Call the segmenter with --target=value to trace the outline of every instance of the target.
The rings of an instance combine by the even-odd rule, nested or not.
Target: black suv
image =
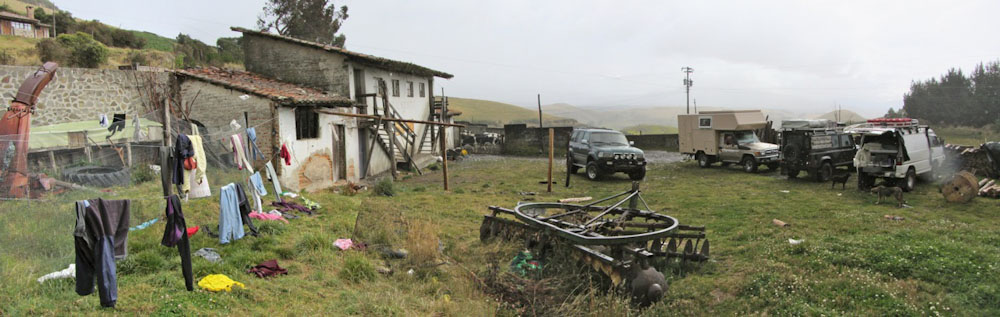
[[[646,163],[643,150],[631,146],[625,135],[617,131],[605,129],[574,129],[567,153],[567,168],[570,173],[574,173],[581,167],[585,168],[588,179],[596,180],[604,176],[613,174],[617,172],[626,172],[632,180],[640,180],[644,178],[646,169]]]
[[[792,122],[788,121],[782,123],[782,132],[780,144],[781,150],[781,162],[782,172],[790,178],[794,178],[802,171],[807,171],[816,181],[828,181],[837,167],[851,165],[857,150],[852,135],[843,132],[842,128],[838,128],[836,123],[826,120],[805,120]]]

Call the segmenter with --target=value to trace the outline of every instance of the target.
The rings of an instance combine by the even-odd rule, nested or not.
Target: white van
[[[859,189],[865,190],[873,186],[878,178],[883,178],[886,183],[894,184],[906,191],[912,190],[916,186],[917,176],[932,175],[935,169],[941,166],[945,158],[943,142],[928,126],[919,125],[917,119],[901,118],[879,118],[870,120],[866,123],[846,127],[845,132],[860,136],[859,147],[854,159],[854,164],[857,170]]]

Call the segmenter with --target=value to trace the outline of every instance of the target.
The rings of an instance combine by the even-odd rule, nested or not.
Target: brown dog
[[[883,197],[895,197],[898,203],[897,206],[901,208],[904,203],[903,196],[903,192],[901,188],[897,187],[887,187],[884,185],[880,185],[872,188],[871,191],[873,193],[877,193],[878,197],[876,204],[881,204]]]
[[[842,189],[846,189],[846,183],[850,177],[852,175],[849,173],[842,173],[844,174],[840,174],[831,176],[831,189],[833,189],[836,183],[841,183],[842,185]]]

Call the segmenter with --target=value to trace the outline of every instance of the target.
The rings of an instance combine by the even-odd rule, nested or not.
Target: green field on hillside
[[[639,134],[674,134],[678,132],[677,128],[672,126],[654,125],[649,125],[646,124],[642,125],[638,125],[627,127],[620,130],[626,134],[638,135]]]
[[[991,141],[1000,141],[1000,127],[993,125],[980,128],[962,127],[932,127],[936,134],[944,138],[945,142],[951,144],[971,146],[978,146],[983,143]]]
[[[499,102],[484,100],[453,97],[448,97],[450,110],[457,110],[463,113],[455,120],[487,124],[496,127],[501,127],[505,124],[520,123],[537,126],[538,120],[538,111],[529,109],[513,105]],[[543,114],[543,123],[547,125],[556,125],[561,126],[574,125],[577,121],[570,119]]]
[[[705,225],[712,246],[710,262],[698,266],[661,267],[670,284],[663,300],[645,310],[629,305],[626,297],[602,283],[603,277],[576,263],[572,257],[555,255],[543,260],[543,272],[523,279],[505,272],[524,242],[480,242],[478,228],[489,205],[513,207],[518,200],[550,201],[579,196],[602,197],[628,189],[630,182],[623,174],[598,183],[575,175],[570,188],[557,185],[550,194],[538,182],[547,173],[544,159],[487,157],[450,163],[451,192],[441,191],[441,171],[433,171],[395,183],[393,197],[375,196],[368,190],[352,196],[326,191],[305,195],[323,206],[318,215],[290,220],[290,224],[254,221],[263,234],[222,245],[202,231],[191,238],[191,249],[214,247],[224,259],[220,264],[193,257],[195,279],[220,272],[247,286],[230,292],[185,291],[176,249],[160,246],[164,221],[129,234],[129,257],[117,263],[119,300],[116,309],[101,309],[96,295],[76,296],[73,279],[35,282],[40,275],[63,269],[74,261],[72,200],[96,197],[135,199],[131,226],[164,214],[158,180],[107,193],[80,191],[45,198],[50,201],[0,201],[0,311],[5,315],[219,315],[360,315],[371,316],[436,315],[592,315],[597,316],[656,315],[1000,315],[1000,242],[996,234],[1000,221],[997,200],[978,198],[968,204],[947,204],[932,184],[920,183],[916,191],[905,195],[908,208],[874,204],[876,196],[856,190],[852,179],[845,190],[831,189],[829,184],[785,179],[774,172],[747,174],[733,168],[698,169],[694,163],[652,164],[642,187],[647,204],[689,225]],[[188,226],[218,223],[218,196],[183,203]],[[287,275],[263,280],[246,273],[249,266],[273,258],[290,271]],[[351,237],[370,243],[366,251],[342,251],[331,245],[335,239]],[[380,254],[383,247],[406,247],[411,254],[405,259],[387,259]],[[227,175],[209,172],[213,186],[240,180],[239,174]],[[391,276],[375,273],[379,265],[393,269]],[[790,227],[772,226],[772,218],[786,221]],[[904,220],[885,220],[884,215],[902,216]],[[804,240],[800,245],[789,245],[789,239]]]

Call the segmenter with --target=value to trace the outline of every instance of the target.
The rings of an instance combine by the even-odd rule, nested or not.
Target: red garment
[[[258,265],[253,267],[246,272],[249,273],[254,274],[261,278],[279,275],[287,274],[287,270],[279,266],[276,260],[272,259],[264,262]]]
[[[291,156],[285,144],[282,144],[281,148],[279,152],[279,157],[284,159],[286,166],[290,166],[291,160]]]
[[[192,227],[188,227],[186,230],[188,238],[189,237],[193,236],[195,234],[199,231],[200,227],[199,226],[196,226]]]

